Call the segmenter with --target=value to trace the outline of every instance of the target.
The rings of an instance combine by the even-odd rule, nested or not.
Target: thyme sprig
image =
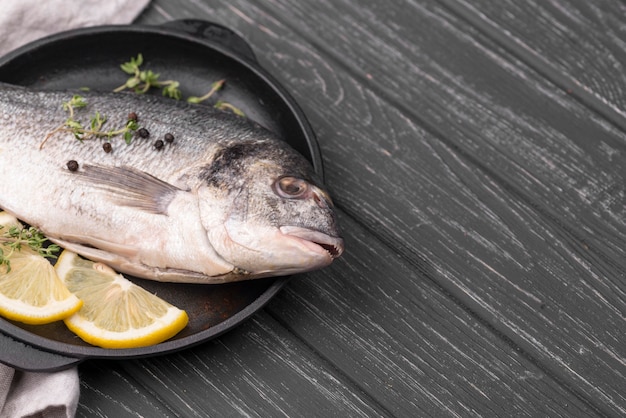
[[[182,93],[179,88],[180,84],[177,80],[173,80],[159,81],[160,74],[156,73],[151,70],[143,70],[140,68],[144,62],[143,56],[140,52],[136,57],[131,57],[129,61],[120,65],[120,68],[126,73],[131,75],[124,84],[113,90],[115,92],[120,92],[127,89],[132,90],[136,93],[143,94],[147,92],[152,88],[162,89],[162,95],[178,100],[182,100]],[[200,103],[208,100],[221,90],[225,84],[225,80],[222,79],[211,84],[210,90],[205,94],[201,96],[189,96],[185,101],[195,104]],[[228,110],[240,116],[246,116],[240,109],[229,103],[218,100],[214,107],[223,110]]]
[[[225,79],[223,79],[212,83],[211,88],[205,95],[199,97],[197,96],[191,96],[187,98],[187,102],[196,104],[207,100],[210,98],[218,91],[223,87],[225,83]]]
[[[60,249],[59,245],[53,244],[46,245],[48,240],[41,231],[34,227],[23,228],[23,227],[14,225],[7,228],[0,224],[0,266],[5,265],[7,274],[11,270],[10,259],[12,254],[16,251],[20,251],[25,245],[45,258],[56,259]]]
[[[113,92],[119,92],[127,89],[131,89],[136,93],[141,94],[145,93],[152,87],[162,89],[162,95],[179,100],[182,98],[182,93],[179,88],[180,82],[173,80],[159,81],[160,74],[155,73],[151,70],[141,70],[140,68],[143,63],[143,57],[140,52],[136,57],[131,57],[130,61],[121,64],[120,67],[124,72],[131,75],[124,84],[114,89]]]
[[[68,132],[73,134],[76,139],[82,141],[90,137],[110,139],[122,134],[126,143],[131,144],[134,133],[139,129],[136,119],[129,119],[122,128],[108,130],[102,129],[107,121],[107,117],[96,111],[91,118],[88,126],[84,126],[75,116],[76,110],[88,106],[85,98],[79,95],[74,95],[70,100],[62,104],[64,110],[69,113],[67,120],[62,124],[48,133],[40,145],[40,150],[52,136],[60,132]],[[129,61],[120,65],[121,70],[131,75],[126,82],[112,91],[117,92],[129,89],[139,94],[144,94],[152,88],[161,89],[163,95],[178,100],[182,99],[182,93],[179,88],[180,84],[177,80],[159,81],[160,74],[155,73],[151,70],[141,70],[144,61],[143,56],[140,52],[136,57],[131,57]],[[222,79],[213,83],[209,91],[201,96],[191,96],[187,98],[187,102],[197,104],[209,99],[222,89],[226,81]],[[245,116],[244,112],[230,103],[218,100],[213,107],[223,110],[228,110],[239,116]]]
[[[79,95],[74,95],[69,101],[63,102],[62,106],[69,114],[68,119],[62,124],[48,133],[40,145],[41,150],[50,137],[59,132],[68,132],[73,134],[76,139],[82,141],[90,137],[105,138],[109,140],[114,137],[122,134],[126,143],[130,144],[134,133],[139,127],[136,119],[129,119],[123,127],[117,129],[105,130],[102,129],[107,120],[106,116],[97,111],[91,118],[88,126],[83,126],[83,124],[75,118],[75,110],[88,106],[85,98]]]
[[[238,116],[242,117],[246,117],[243,111],[231,104],[227,102],[221,101],[217,101],[214,107],[218,109],[223,111],[227,111],[227,110],[232,112]]]

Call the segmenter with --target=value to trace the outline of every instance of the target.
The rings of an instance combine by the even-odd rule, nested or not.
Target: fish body
[[[73,119],[86,126],[96,112],[107,117],[101,131],[126,127],[130,111],[137,115],[139,125],[149,133],[149,138],[134,137],[128,145],[121,136],[103,139],[87,135],[80,141],[67,129],[56,129],[68,120],[68,111],[61,106],[73,97],[71,92],[36,91],[0,83],[0,207],[39,229],[54,242],[95,261],[101,261],[122,272],[149,279],[178,282],[217,283],[310,271],[330,264],[343,250],[331,199],[306,159],[269,131],[247,119],[200,105],[190,105],[159,97],[126,93],[81,92],[88,106],[74,110]],[[152,144],[168,133],[175,139],[158,149]],[[110,153],[103,150],[103,143],[109,141],[112,146]]]

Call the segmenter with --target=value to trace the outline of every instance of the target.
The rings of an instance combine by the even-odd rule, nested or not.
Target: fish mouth
[[[297,239],[308,248],[318,253],[323,253],[333,260],[341,256],[344,250],[344,242],[341,238],[331,236],[322,232],[300,227],[292,226],[282,226],[279,231],[283,234]]]

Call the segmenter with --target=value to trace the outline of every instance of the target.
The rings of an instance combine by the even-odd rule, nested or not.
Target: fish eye
[[[285,176],[278,179],[274,184],[274,189],[275,193],[281,197],[286,198],[298,198],[304,196],[309,189],[309,184],[305,180],[298,178],[289,176]]]

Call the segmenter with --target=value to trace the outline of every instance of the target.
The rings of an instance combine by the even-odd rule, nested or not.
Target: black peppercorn
[[[112,146],[110,142],[105,142],[103,145],[103,149],[106,153],[110,153],[112,150]]]
[[[68,170],[74,172],[78,170],[79,166],[78,162],[74,160],[71,160],[67,162],[67,166]]]
[[[164,137],[166,143],[172,143],[174,141],[174,137],[173,134],[170,133],[166,133]]]
[[[137,130],[138,135],[142,138],[147,138],[151,135],[150,134],[148,130],[144,128],[141,128]]]
[[[138,117],[136,113],[134,112],[130,112],[128,115],[128,120],[131,121],[137,121],[138,119]]]
[[[164,142],[161,140],[156,140],[154,143],[154,147],[158,150],[162,149],[164,145]]]

